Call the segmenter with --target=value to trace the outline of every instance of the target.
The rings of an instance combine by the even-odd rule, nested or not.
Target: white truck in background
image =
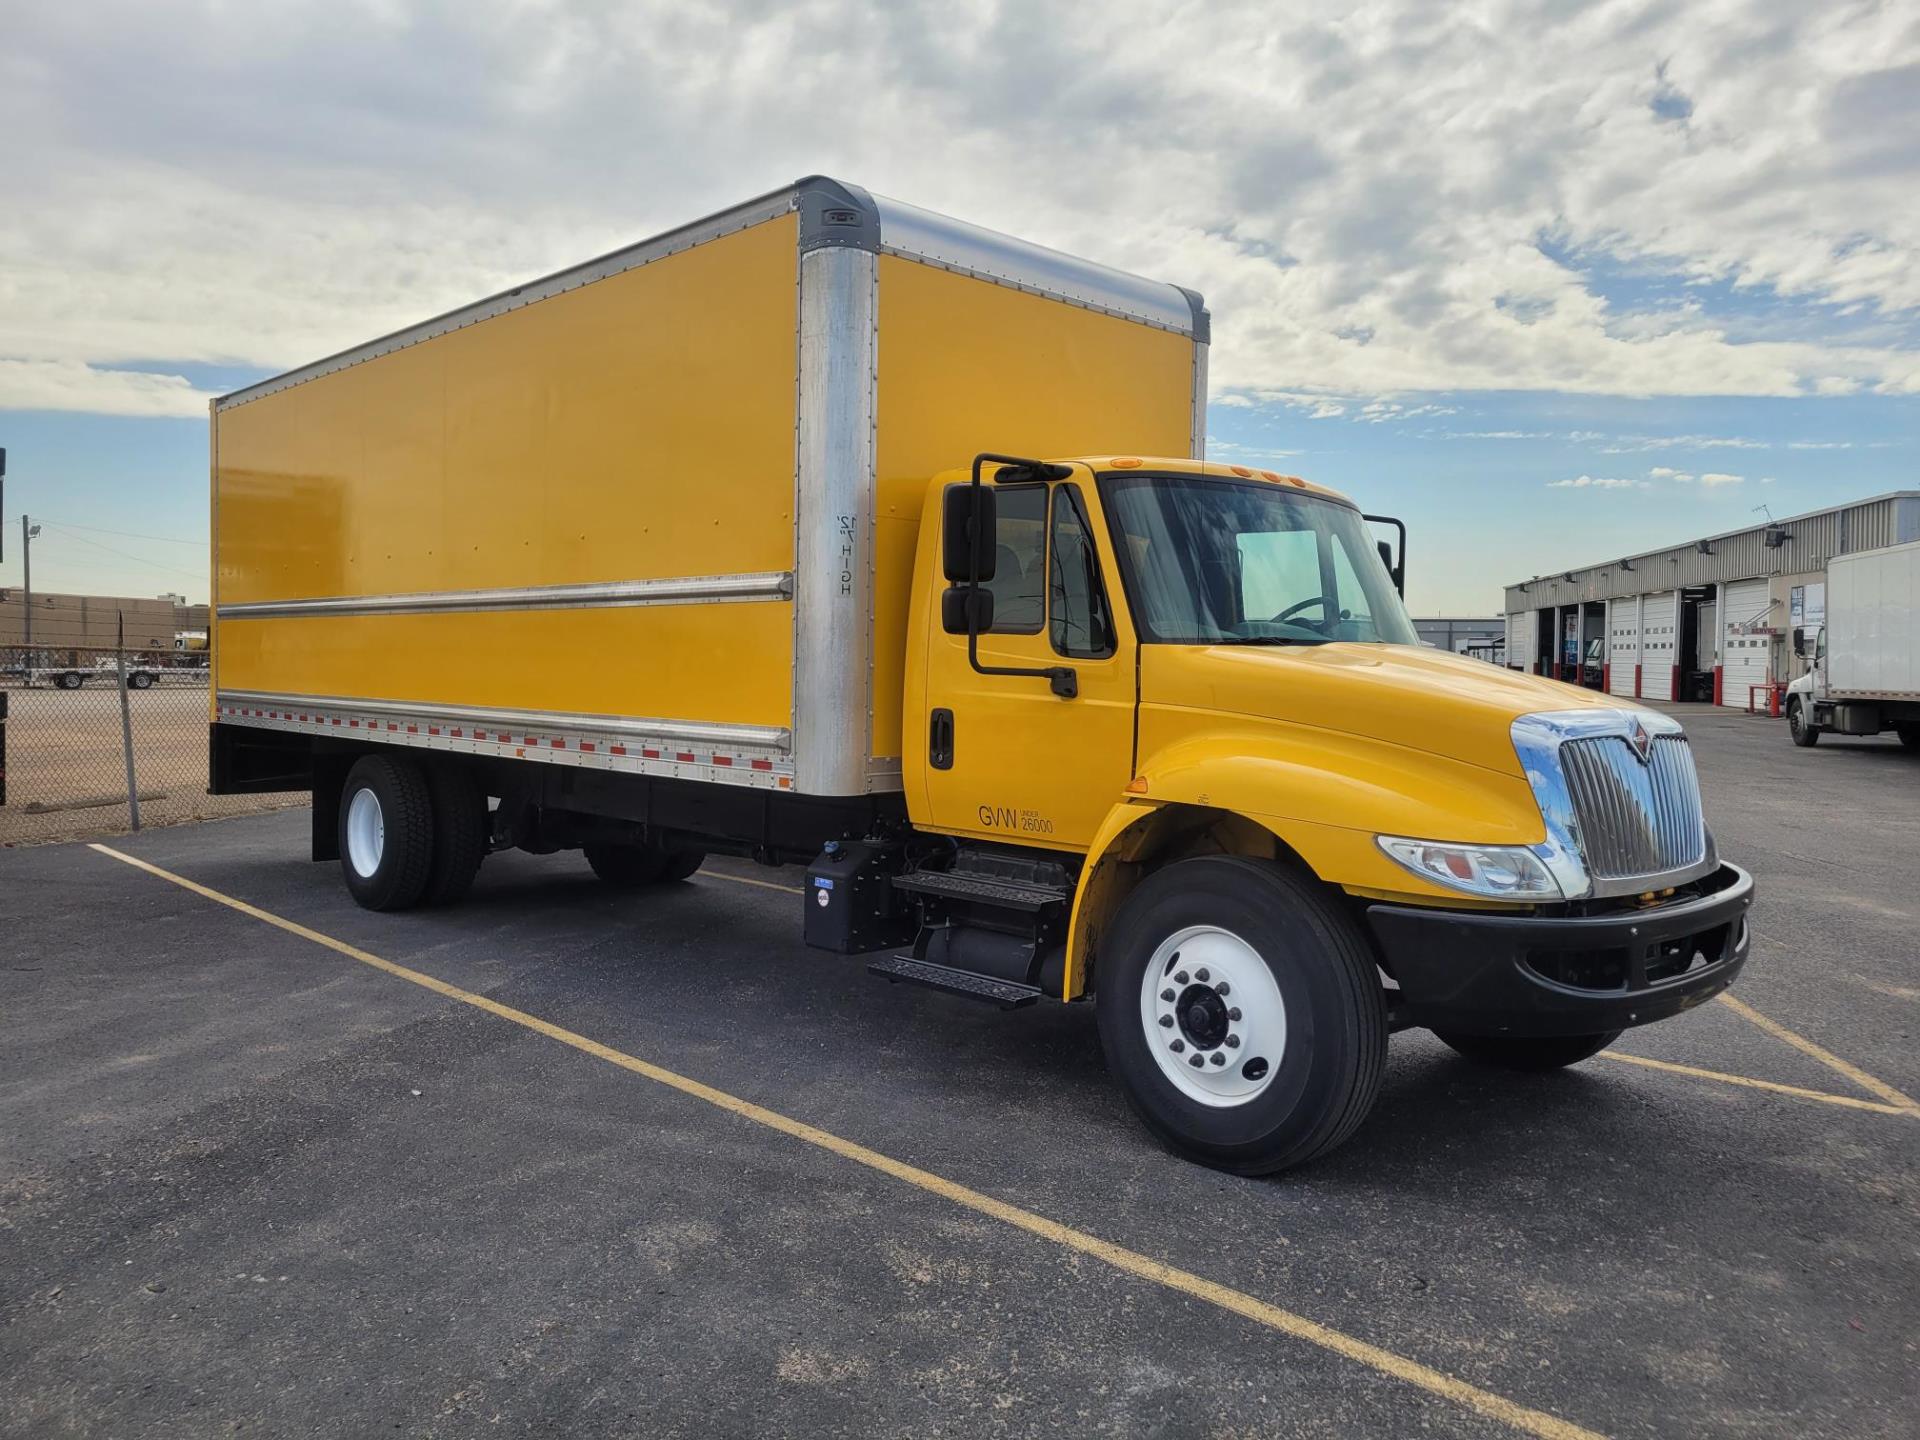
[[[1908,749],[1920,749],[1920,598],[1920,541],[1835,557],[1828,569],[1826,621],[1811,635],[1811,669],[1788,687],[1787,712],[1791,736],[1796,745],[1814,746],[1823,732],[1847,735],[1874,735],[1892,729]],[[1796,637],[1805,649],[1807,636]]]

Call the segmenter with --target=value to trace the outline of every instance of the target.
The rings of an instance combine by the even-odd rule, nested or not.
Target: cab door
[[[1042,676],[981,674],[969,662],[967,636],[934,628],[929,641],[924,713],[926,828],[982,839],[1083,851],[1132,776],[1136,687],[1134,635],[1115,599],[1120,593],[1114,562],[1091,490],[1071,481],[997,486],[996,552],[993,626],[978,638],[981,665],[1031,668],[1065,666],[1074,671],[1074,694],[1065,698]]]

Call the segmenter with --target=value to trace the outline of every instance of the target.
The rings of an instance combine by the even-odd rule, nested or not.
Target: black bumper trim
[[[1707,881],[1708,893],[1670,905],[1601,916],[1519,916],[1374,904],[1365,913],[1390,974],[1400,986],[1395,1026],[1421,1026],[1470,1034],[1539,1036],[1595,1034],[1663,1020],[1705,1002],[1730,986],[1750,955],[1751,939],[1746,919],[1755,894],[1751,875],[1726,863]]]

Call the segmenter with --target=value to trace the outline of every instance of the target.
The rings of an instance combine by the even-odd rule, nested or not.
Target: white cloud
[[[1699,483],[1705,487],[1719,487],[1744,483],[1744,477],[1737,475],[1718,472],[1708,472],[1699,476]]]
[[[1753,450],[1770,448],[1770,442],[1745,437],[1690,434],[1671,436],[1630,435],[1607,437],[1611,443],[1601,447],[1600,454],[1620,454],[1667,450],[1737,449]]]
[[[1583,474],[1578,477],[1549,481],[1546,488],[1597,489],[1607,490],[1649,488],[1647,482],[1628,478],[1604,477],[1594,477]]]
[[[74,411],[123,416],[205,418],[212,393],[198,390],[182,376],[97,368],[71,360],[23,360],[0,358],[0,410]]]
[[[0,64],[0,169],[15,200],[0,216],[0,357],[101,367],[160,360],[289,366],[823,168],[905,199],[1207,292],[1216,318],[1212,378],[1228,396],[1285,398],[1319,419],[1349,416],[1388,396],[1406,419],[1421,392],[1517,388],[1635,396],[1920,393],[1920,356],[1900,326],[1836,331],[1815,301],[1883,318],[1920,311],[1920,155],[1905,141],[1920,113],[1920,33],[1897,6],[1558,5],[1516,0],[1494,13],[1417,3],[1153,6],[1142,0],[1065,0],[1053,5],[856,0],[560,7],[501,0],[399,6],[374,0],[240,7],[217,0],[102,0],[91,5],[14,7]],[[1596,257],[1702,282],[1682,305],[1611,305],[1582,267]],[[1716,310],[1727,290],[1799,306],[1799,322],[1748,341]],[[1234,84],[1217,84],[1221,56],[1234,57]]]
[[[1677,483],[1691,483],[1695,478],[1694,474],[1669,467],[1660,466],[1652,468],[1649,473],[1652,478],[1658,480],[1667,480]]]
[[[1446,432],[1445,438],[1452,439],[1491,440],[1531,440],[1552,438],[1550,432],[1536,432],[1513,430],[1502,431]]]

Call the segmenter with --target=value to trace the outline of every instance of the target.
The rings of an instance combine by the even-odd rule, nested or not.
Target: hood
[[[1524,714],[1566,710],[1639,708],[1631,701],[1426,647],[1334,643],[1303,647],[1147,645],[1141,648],[1142,703],[1243,715],[1360,736],[1466,762],[1511,775],[1523,773],[1509,734],[1513,720]]]

